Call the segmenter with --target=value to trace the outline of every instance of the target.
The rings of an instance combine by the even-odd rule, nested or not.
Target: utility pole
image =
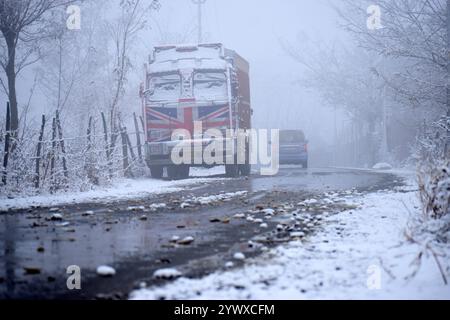
[[[207,1],[205,0],[192,0],[192,2],[198,6],[198,43],[199,45],[202,41],[202,5]]]

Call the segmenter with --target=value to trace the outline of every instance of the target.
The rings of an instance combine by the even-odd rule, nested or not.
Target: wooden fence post
[[[127,138],[126,133],[123,127],[121,127],[120,130],[122,146],[122,156],[123,164],[124,176],[128,178],[131,177],[132,177],[131,169],[129,163],[128,153],[127,142]]]
[[[106,118],[104,112],[101,112],[102,121],[104,134],[105,150],[107,163],[109,176],[110,180],[112,177],[112,173],[111,152],[110,145],[108,141],[108,132]]]
[[[137,118],[136,113],[133,113],[134,118],[134,122],[136,135],[137,149],[139,161],[142,163],[143,162],[142,151],[141,137],[139,127]]]
[[[66,158],[66,154],[65,145],[63,137],[62,128],[59,115],[59,111],[57,109],[56,114],[56,122],[58,134],[59,141],[59,145],[61,149],[62,156],[63,172],[65,179],[65,183],[68,183],[68,171]]]
[[[56,152],[56,120],[54,117],[52,120],[52,149],[51,156],[50,173],[51,185],[50,192],[53,193],[56,188],[55,175]]]
[[[129,133],[128,135],[127,128],[125,127],[123,127],[126,139],[127,144],[130,151],[131,157],[134,163],[136,160],[136,155],[133,149],[130,138],[129,137]]]
[[[39,188],[40,184],[40,170],[41,152],[43,139],[45,127],[45,115],[42,115],[42,121],[41,126],[38,143],[37,148],[35,166],[35,174],[34,185],[36,189]]]
[[[10,145],[11,133],[11,121],[10,106],[9,102],[7,102],[6,119],[6,126],[5,141],[4,156],[3,161],[2,180],[2,184],[5,185],[7,184],[7,170],[9,155],[11,147]]]

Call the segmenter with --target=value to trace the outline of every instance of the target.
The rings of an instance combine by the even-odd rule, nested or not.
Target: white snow
[[[145,209],[145,207],[143,206],[130,206],[126,209],[129,211],[144,211]]]
[[[234,259],[239,260],[243,260],[245,259],[245,255],[244,254],[240,252],[236,252],[233,256]]]
[[[305,233],[301,231],[296,231],[298,232],[291,232],[290,235],[292,238],[297,237],[304,237],[305,235]]]
[[[382,163],[378,163],[373,166],[372,169],[379,170],[388,170],[392,169],[392,165],[389,165],[391,164],[380,162]]]
[[[179,277],[183,274],[177,270],[173,268],[163,268],[165,269],[160,269],[155,271],[153,275],[154,278],[161,279],[171,279]]]
[[[160,194],[180,191],[189,186],[212,181],[212,179],[220,180],[220,178],[197,178],[175,181],[169,181],[153,179],[124,179],[117,182],[108,187],[99,187],[89,191],[72,193],[60,193],[51,195],[27,196],[9,199],[4,195],[0,195],[0,210],[17,209],[22,209],[34,206],[44,206],[48,207],[53,206],[87,202],[106,202],[139,198],[143,198],[155,194]],[[59,208],[52,208],[51,210],[59,211]]]
[[[270,208],[265,208],[267,209],[262,210],[263,213],[267,215],[273,215],[275,212],[275,210]]]
[[[315,199],[311,198],[313,199],[309,199],[302,201],[304,202],[297,203],[300,205],[306,205],[315,204],[319,202],[317,201],[319,200]]]
[[[212,204],[223,201],[227,201],[231,199],[236,197],[245,196],[247,193],[247,191],[239,191],[235,192],[223,193],[219,194],[199,197],[195,197],[188,199],[187,199],[179,206],[182,208],[190,207],[193,204],[205,205]]]
[[[153,287],[132,292],[132,299],[311,299],[450,299],[450,288],[444,285],[439,271],[432,257],[424,256],[421,267],[414,277],[409,276],[417,269],[411,263],[421,248],[417,245],[407,242],[403,234],[409,218],[409,211],[419,214],[419,201],[415,192],[404,188],[404,192],[379,192],[360,197],[362,208],[323,217],[324,223],[323,228],[315,234],[308,236],[302,241],[293,241],[265,252],[260,256],[250,260],[242,267],[213,273],[200,279],[181,278],[162,287]],[[443,253],[441,262],[449,261],[450,249]],[[234,258],[242,258],[243,254],[235,253]]]
[[[193,177],[205,177],[215,175],[224,175],[225,173],[225,166],[217,166],[212,168],[208,168],[194,167],[190,169],[190,176]]]
[[[161,209],[166,208],[166,204],[164,203],[154,203],[156,204],[151,204],[149,208],[151,209],[149,210],[155,211],[159,209]]]
[[[50,219],[53,220],[62,220],[63,218],[63,216],[62,215],[57,213],[58,214],[53,214]]]
[[[193,242],[194,241],[194,237],[190,236],[188,236],[181,239],[176,242],[179,244],[187,245]]]
[[[108,276],[112,276],[116,274],[116,273],[115,269],[109,266],[104,265],[97,267],[96,271],[98,275],[106,277]]]

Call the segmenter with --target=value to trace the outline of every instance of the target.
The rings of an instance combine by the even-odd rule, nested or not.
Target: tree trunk
[[[91,132],[92,122],[92,116],[90,117],[89,118],[87,132],[87,152],[89,152],[91,150],[92,146]]]
[[[40,165],[41,155],[42,143],[44,134],[45,126],[45,115],[42,115],[42,121],[38,144],[37,147],[35,170],[35,175],[34,184],[36,189],[38,189],[40,185]]]
[[[131,141],[129,137],[129,135],[127,131],[127,129],[126,127],[122,128],[124,129],[125,134],[128,147],[130,151],[131,157],[134,162],[136,161],[136,156],[132,146]]]
[[[111,129],[110,127],[111,133],[111,138],[109,151],[110,157],[110,161],[109,166],[111,169],[111,173],[112,171],[113,159],[113,155],[116,144],[116,141],[120,133],[118,129],[117,131],[117,127],[112,119],[113,115],[112,111],[111,114]]]
[[[11,136],[11,127],[10,106],[9,102],[7,102],[6,115],[6,125],[5,142],[4,153],[3,164],[2,181],[3,185],[7,185],[7,169],[9,157],[11,150],[10,142]]]
[[[91,151],[93,147],[92,135],[93,129],[93,119],[90,115],[89,119],[87,131],[87,140],[86,157],[86,161],[85,170],[86,170],[89,181],[95,185],[99,185],[99,179],[93,167],[93,161]]]
[[[63,137],[62,128],[59,115],[59,111],[56,111],[56,122],[58,134],[59,141],[59,145],[61,149],[62,157],[63,170],[64,176],[66,180],[65,183],[69,182],[68,181],[68,171],[66,158],[66,154],[65,145]]]
[[[52,123],[52,148],[51,157],[50,172],[51,186],[50,190],[52,194],[56,189],[55,167],[56,161],[56,120],[57,119],[53,118]]]
[[[106,157],[109,175],[110,180],[112,177],[112,172],[111,153],[110,146],[108,140],[108,132],[106,118],[104,113],[102,111],[101,113],[102,121],[104,134],[105,148]]]
[[[6,65],[5,72],[7,77],[8,85],[8,97],[10,105],[10,136],[12,139],[12,143],[10,146],[11,150],[14,150],[16,144],[15,140],[17,137],[19,124],[18,111],[16,89],[16,72],[15,68],[16,48],[16,33],[9,31],[11,32],[4,33],[5,41],[7,46],[8,52],[8,61]]]

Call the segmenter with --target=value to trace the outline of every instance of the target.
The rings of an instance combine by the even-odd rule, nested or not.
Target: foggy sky
[[[317,39],[329,43],[339,42],[344,32],[337,27],[336,15],[326,0],[207,0],[203,8],[203,20],[204,42],[221,42],[227,47],[236,51],[250,62],[251,95],[253,112],[253,126],[259,128],[276,128],[303,129],[313,145],[321,143],[332,144],[334,116],[332,108],[324,105],[316,93],[308,91],[295,82],[301,78],[303,71],[300,65],[287,55],[280,43],[280,38],[295,44],[301,33],[307,34],[308,38]],[[134,66],[129,77],[130,79],[125,99],[128,104],[136,104],[135,112],[141,112],[137,88],[142,80],[142,67],[151,51],[152,47],[166,42],[197,42],[197,7],[189,0],[160,0],[161,8],[149,16],[150,27],[143,32],[141,39],[135,46],[133,54]],[[30,88],[34,78],[34,67],[30,66],[18,77],[18,87],[19,103],[24,104],[28,97]],[[49,112],[47,99],[38,88],[34,94],[29,118],[35,116],[37,120],[41,112]],[[4,115],[5,96],[1,94],[2,106],[1,111]]]
[[[300,128],[305,130],[308,135],[316,135],[318,132],[310,132],[319,124],[323,125],[324,135],[328,136],[330,127],[325,124],[332,120],[330,116],[331,109],[323,107],[319,98],[313,93],[308,94],[307,90],[294,82],[301,77],[303,69],[281,48],[280,39],[295,42],[300,32],[305,33],[311,38],[322,39],[327,42],[336,42],[343,31],[337,28],[336,15],[325,0],[285,0],[281,1],[267,0],[207,0],[203,8],[203,25],[204,41],[224,43],[229,48],[235,50],[250,62],[252,106],[254,110],[253,123],[255,127],[266,128]],[[197,7],[189,0],[162,0],[161,10],[153,15],[151,38],[158,40],[161,29],[172,34],[188,35],[189,42],[197,42]]]

